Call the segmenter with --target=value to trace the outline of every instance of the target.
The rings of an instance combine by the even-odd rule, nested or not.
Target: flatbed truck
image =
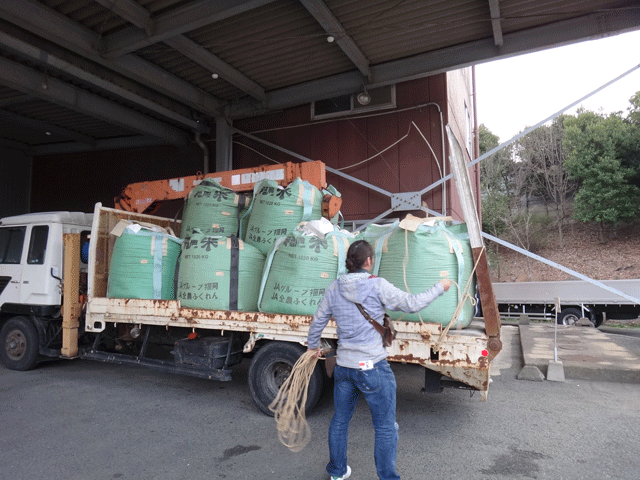
[[[110,259],[116,242],[111,232],[121,220],[170,227],[179,235],[180,221],[138,212],[153,207],[154,199],[145,197],[152,188],[143,183],[116,200],[117,209],[96,205],[93,214],[62,212],[23,215],[0,220],[0,359],[6,368],[27,371],[46,359],[86,359],[111,363],[152,367],[166,372],[224,381],[230,380],[234,366],[244,360],[249,362],[248,381],[251,398],[260,411],[271,415],[268,407],[299,357],[306,349],[306,340],[312,316],[256,312],[184,308],[178,300],[107,298]],[[475,318],[469,327],[461,330],[451,330],[439,324],[396,321],[397,338],[389,349],[388,361],[420,365],[424,368],[425,392],[436,392],[450,386],[478,391],[482,400],[486,400],[490,381],[490,364],[501,348],[499,319],[489,280],[484,249],[472,243],[472,251],[479,267],[476,274],[484,306],[494,304],[493,315],[486,318]],[[327,376],[318,365],[310,381],[306,409],[310,411],[320,398]],[[322,341],[327,350],[335,349],[337,344],[336,327],[332,320],[323,333]],[[164,194],[169,189],[186,189],[184,179],[175,179],[158,189]],[[230,175],[230,180],[247,177],[256,181],[254,174],[242,176]],[[143,195],[143,200],[135,200],[135,195]]]

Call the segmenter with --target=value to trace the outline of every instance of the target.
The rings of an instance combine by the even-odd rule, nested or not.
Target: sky
[[[483,124],[503,142],[508,140],[529,126],[534,125],[640,63],[640,30],[628,33],[574,44],[510,58],[476,65],[476,85],[478,116],[478,123]],[[622,111],[626,116],[630,97],[640,90],[640,68],[583,102],[582,106],[592,111],[608,113]],[[565,113],[575,114],[578,106]]]

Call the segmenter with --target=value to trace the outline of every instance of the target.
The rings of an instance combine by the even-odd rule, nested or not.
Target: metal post
[[[555,313],[554,340],[554,362],[558,362],[557,341],[557,337],[558,313],[560,309],[560,300],[557,296],[555,299]]]
[[[468,169],[460,146],[449,125],[447,125],[447,131],[450,149],[450,164],[455,181],[469,235],[474,260],[477,264],[476,273],[485,324],[485,330],[490,339],[488,343],[489,357],[494,358],[502,348],[500,337],[500,317],[490,278],[486,254],[481,233],[481,228],[471,187]]]
[[[221,172],[233,170],[232,159],[232,136],[234,129],[229,125],[224,117],[216,117],[216,155],[215,164],[216,172]]]

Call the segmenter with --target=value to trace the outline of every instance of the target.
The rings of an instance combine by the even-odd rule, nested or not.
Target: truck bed
[[[263,340],[287,341],[305,344],[312,316],[249,312],[193,309],[181,307],[178,300],[119,299],[102,297],[91,297],[87,306],[86,331],[96,333],[103,330],[107,322],[216,330],[224,332],[249,332],[249,339],[244,348],[245,353],[251,352],[258,341]],[[393,321],[398,335],[389,350],[389,361],[418,364],[446,375],[481,390],[488,384],[488,371],[489,361],[483,353],[486,349],[488,338],[485,333],[483,320],[479,318],[473,321],[470,327],[460,330],[450,330],[446,335],[442,335],[443,329],[440,324]],[[335,323],[331,320],[323,333],[323,339],[337,340]],[[477,370],[477,375],[468,376],[472,370]]]

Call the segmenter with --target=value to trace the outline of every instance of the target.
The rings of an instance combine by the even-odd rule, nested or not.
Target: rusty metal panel
[[[101,332],[108,323],[116,323],[206,329],[251,333],[244,352],[250,352],[257,340],[264,339],[305,343],[312,317],[304,316],[247,312],[189,309],[180,307],[179,300],[165,300],[115,299],[100,297],[91,297],[88,302],[85,329],[90,332]],[[475,335],[450,333],[445,336],[442,342],[438,344],[442,328],[440,324],[436,324],[396,321],[394,325],[398,331],[397,338],[389,349],[389,361],[415,364],[434,370],[482,391],[488,390],[490,361],[486,353],[488,337],[480,331]],[[323,333],[323,339],[337,340],[336,324],[331,320]]]

